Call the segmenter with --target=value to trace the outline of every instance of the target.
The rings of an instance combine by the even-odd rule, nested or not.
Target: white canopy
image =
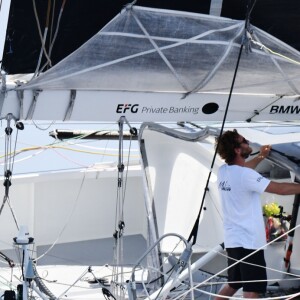
[[[18,88],[19,99],[15,91],[7,91],[1,114],[12,113],[21,119],[91,121],[117,121],[121,115],[125,115],[130,121],[191,121],[222,120],[232,84],[241,46],[244,44],[240,59],[227,120],[296,120],[300,109],[295,101],[299,97],[300,69],[300,56],[299,52],[254,26],[245,26],[245,22],[200,14],[145,8],[129,5],[98,33],[72,54],[43,74]]]

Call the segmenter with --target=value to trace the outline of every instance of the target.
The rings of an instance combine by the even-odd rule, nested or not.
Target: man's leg
[[[231,282],[229,286],[229,284],[225,284],[221,289],[218,294],[219,296],[216,297],[215,300],[223,300],[227,298],[225,297],[229,297],[234,295],[238,289],[242,287],[241,281],[241,277],[239,265],[235,265],[231,268],[230,266],[236,262],[236,260],[240,259],[240,252],[242,248],[227,248],[228,262],[229,269],[228,270],[228,282]],[[225,296],[224,298],[221,296]]]
[[[243,298],[257,298],[255,299],[260,298],[258,293],[254,292],[243,292]]]
[[[262,250],[256,252],[254,250],[244,249],[245,253],[244,254],[245,256],[252,255],[245,259],[245,263],[241,263],[242,282],[244,280],[243,289],[243,294],[244,298],[260,298],[259,295],[266,292],[267,283],[267,279],[266,264],[264,256],[264,251]],[[254,252],[256,253],[252,254]]]
[[[227,298],[220,297],[223,296],[227,296],[225,297],[233,296],[237,290],[235,289],[234,289],[227,284],[220,290],[220,291],[218,295],[220,295],[215,298],[215,300],[223,300]]]

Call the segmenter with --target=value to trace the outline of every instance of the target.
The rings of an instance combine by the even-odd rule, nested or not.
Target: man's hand
[[[264,159],[268,156],[271,149],[271,145],[265,145],[260,147],[260,152],[257,156],[250,160],[245,163],[245,167],[246,167],[250,168],[255,169],[258,164]]]
[[[259,156],[258,154],[258,158],[263,159],[267,157],[268,156],[271,149],[271,145],[263,145],[262,147],[261,145]]]

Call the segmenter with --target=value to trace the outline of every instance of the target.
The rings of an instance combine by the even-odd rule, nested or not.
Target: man
[[[235,130],[231,131],[227,131],[216,139],[217,151],[220,156],[225,160],[226,164],[220,167],[218,177],[218,185],[221,198],[223,213],[224,239],[225,247],[228,254],[228,265],[230,266],[245,257],[254,252],[256,252],[244,261],[248,264],[242,262],[233,266],[228,269],[228,283],[223,287],[219,293],[220,296],[233,296],[238,289],[243,287],[243,298],[259,298],[259,294],[265,293],[267,284],[266,266],[263,250],[255,251],[266,244],[266,239],[260,195],[264,192],[274,193],[281,195],[285,195],[300,194],[300,184],[292,183],[282,183],[274,182],[262,176],[253,169],[268,155],[271,148],[269,145],[261,147],[259,155],[251,160],[246,162],[246,160],[252,152],[249,142]],[[216,300],[220,300],[225,298],[220,297],[216,297]]]

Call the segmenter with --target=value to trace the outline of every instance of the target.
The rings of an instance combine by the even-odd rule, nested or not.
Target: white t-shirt
[[[220,167],[218,177],[218,186],[222,204],[223,211],[224,233],[224,242],[226,248],[242,247],[248,249],[258,249],[266,244],[266,238],[260,194],[264,192],[270,181],[252,169],[235,165],[227,165],[227,164]]]

